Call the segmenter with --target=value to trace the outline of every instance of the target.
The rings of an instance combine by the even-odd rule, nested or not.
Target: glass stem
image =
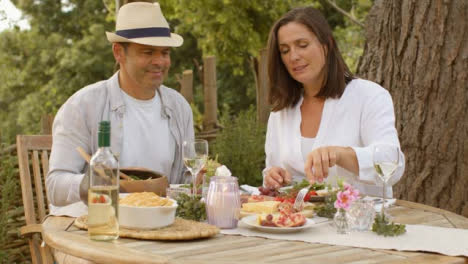
[[[384,219],[385,215],[385,210],[386,194],[386,183],[387,182],[383,181],[383,195],[382,208],[381,212],[382,210],[382,216]]]
[[[191,175],[192,173],[192,178],[193,188],[192,193],[193,197],[196,197],[197,193],[196,178],[196,174],[192,172]]]

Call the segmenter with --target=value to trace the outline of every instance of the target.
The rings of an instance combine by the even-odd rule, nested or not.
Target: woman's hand
[[[337,158],[338,154],[337,147],[331,146],[325,146],[327,147],[322,147],[315,149],[307,155],[307,159],[305,163],[305,172],[306,176],[311,183],[321,182],[328,177],[329,168],[335,166],[337,162]]]
[[[289,172],[282,168],[278,167],[271,167],[267,172],[264,180],[265,184],[266,187],[274,189],[278,189],[279,188],[283,185],[291,183],[292,177]]]
[[[355,151],[350,147],[330,146],[326,146],[315,149],[307,155],[307,159],[305,163],[305,172],[306,176],[311,183],[321,182],[328,177],[329,172],[329,168],[337,165],[343,168],[356,174],[360,173],[359,172],[359,167]]]

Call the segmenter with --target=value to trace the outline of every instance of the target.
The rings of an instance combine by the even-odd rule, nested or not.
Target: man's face
[[[157,47],[133,43],[129,43],[126,48],[120,45],[121,51],[121,57],[120,61],[121,70],[125,71],[132,82],[137,85],[139,89],[155,91],[163,82],[171,65],[170,54],[170,47]]]

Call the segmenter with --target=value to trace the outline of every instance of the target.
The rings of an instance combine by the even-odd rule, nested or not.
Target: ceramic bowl
[[[165,227],[174,223],[175,217],[177,206],[178,206],[176,201],[172,199],[169,199],[173,201],[173,205],[169,206],[140,207],[137,206],[119,205],[119,223],[121,227],[133,229],[155,229]]]

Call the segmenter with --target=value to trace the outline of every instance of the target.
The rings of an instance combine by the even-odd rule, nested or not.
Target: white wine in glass
[[[197,175],[204,166],[206,162],[208,155],[208,141],[201,139],[197,139],[193,141],[183,141],[183,157],[184,163],[187,168],[191,173],[193,186],[192,195],[194,198],[197,194],[196,179]]]
[[[383,195],[382,210],[382,214],[385,215],[386,190],[386,185],[388,181],[392,176],[398,167],[400,154],[399,147],[394,145],[384,144],[379,144],[374,146],[373,151],[373,161],[374,167],[378,175],[383,181]]]

